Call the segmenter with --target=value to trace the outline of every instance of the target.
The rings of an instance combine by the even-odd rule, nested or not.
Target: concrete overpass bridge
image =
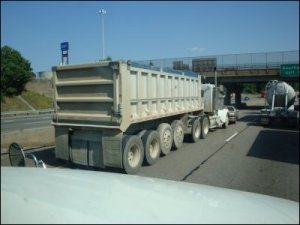
[[[226,87],[227,93],[225,104],[230,104],[230,94],[235,93],[236,99],[235,103],[238,108],[241,106],[241,94],[246,83],[265,84],[270,80],[280,80],[285,81],[293,85],[295,83],[299,83],[299,50],[293,51],[274,52],[258,53],[234,54],[226,55],[206,56],[164,59],[160,59],[136,61],[141,64],[163,67],[167,67],[178,70],[191,70],[202,75],[202,80],[207,83],[214,83],[214,67],[216,67],[218,84],[221,84]],[[281,66],[287,64],[292,65],[298,65],[298,72],[292,76],[287,76],[281,73]]]
[[[241,103],[241,95],[244,89],[244,83],[255,83],[256,85],[263,84],[265,85],[269,80],[278,80],[285,81],[290,84],[299,83],[299,76],[291,76],[289,77],[285,76],[281,76],[280,65],[279,68],[270,68],[261,69],[257,68],[249,69],[217,69],[217,80],[218,84],[221,84],[226,87],[227,93],[225,100],[225,104],[230,104],[230,96],[233,92],[235,95],[235,103],[238,108],[240,108],[242,104]],[[203,72],[202,74],[205,82],[210,83],[214,83],[214,72]]]

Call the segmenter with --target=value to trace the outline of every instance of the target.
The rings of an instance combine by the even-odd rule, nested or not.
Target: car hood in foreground
[[[108,172],[101,172],[71,169],[12,168],[8,167],[1,167],[1,223],[131,223],[231,223],[295,223],[299,224],[299,203],[275,197],[228,189],[189,183],[142,177],[134,175],[116,174]]]

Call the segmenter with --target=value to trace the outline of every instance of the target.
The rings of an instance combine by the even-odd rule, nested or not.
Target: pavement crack
[[[198,165],[193,169],[185,176],[179,181],[184,181],[190,176],[203,165],[211,158],[217,153],[221,150],[222,150],[225,145],[229,143],[230,142],[226,142],[221,146],[214,152],[205,159]],[[239,132],[236,136],[237,136],[242,133],[247,129],[250,127],[248,126],[247,125],[244,129]]]

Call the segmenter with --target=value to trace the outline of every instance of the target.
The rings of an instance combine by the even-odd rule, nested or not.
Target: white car
[[[227,223],[231,224],[252,223],[263,224],[268,223],[299,224],[299,202],[258,194],[203,185],[129,175],[104,172],[73,169],[47,169],[27,167],[1,167],[1,223],[28,223],[32,224],[57,223],[126,223],[130,224],[155,223],[163,224],[168,223],[174,224],[181,223],[187,224],[192,223]]]
[[[237,109],[233,106],[227,106],[228,110],[229,122],[231,122],[236,123],[236,122],[239,118],[239,110]]]

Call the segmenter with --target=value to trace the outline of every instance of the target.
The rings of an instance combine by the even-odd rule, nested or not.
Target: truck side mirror
[[[46,168],[46,167],[45,163],[41,160],[37,160],[37,159],[34,155],[34,154],[27,153],[25,154],[20,145],[16,143],[12,143],[9,147],[9,158],[11,166],[16,167],[25,167],[26,165],[25,160],[25,156],[28,157],[32,158],[34,162],[36,167],[39,167]]]
[[[25,155],[23,151],[21,146],[20,145],[16,143],[11,143],[9,147],[9,158],[11,166],[16,167],[25,167]]]

